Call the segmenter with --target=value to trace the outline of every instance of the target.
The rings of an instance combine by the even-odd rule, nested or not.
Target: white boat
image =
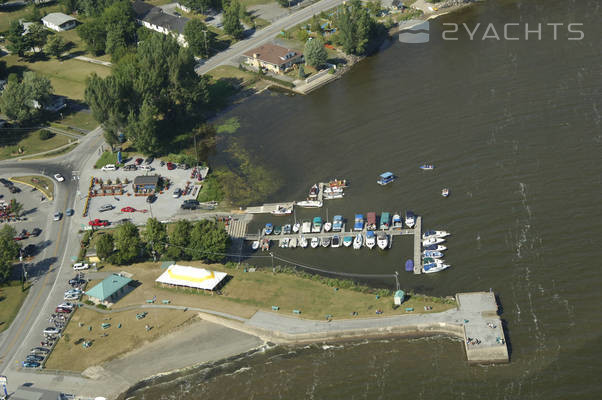
[[[377,235],[377,243],[378,247],[382,250],[385,250],[387,247],[389,243],[389,239],[387,234],[382,233]]]
[[[271,212],[272,215],[280,216],[287,215],[291,214],[293,210],[292,211],[292,207],[290,208],[278,205],[276,210],[272,211]]]
[[[296,203],[299,207],[310,208],[319,208],[323,206],[323,204],[321,201],[315,200],[307,200],[303,201]]]
[[[291,233],[291,229],[292,229],[290,224],[285,224],[282,229],[282,233],[285,235],[287,235]]]
[[[297,242],[298,244],[297,238],[291,238],[288,245],[289,248],[296,248],[297,246]]]
[[[432,170],[434,169],[434,165],[432,164],[424,164],[420,166],[420,169],[425,170]]]
[[[340,186],[334,186],[330,187],[325,187],[324,190],[324,194],[342,193],[344,192],[344,188]]]
[[[326,247],[325,248],[330,246],[331,241],[330,237],[324,237],[321,239],[321,243],[322,247]]]
[[[445,237],[450,236],[450,233],[446,231],[442,231],[429,230],[425,232],[424,232],[421,239],[425,240],[432,237],[440,238],[444,238]]]
[[[439,251],[430,250],[426,250],[423,252],[423,256],[426,257],[434,258],[435,259],[441,258],[445,255],[443,253]]]
[[[411,211],[407,211],[405,215],[405,223],[409,228],[413,228],[415,224],[415,214]]]
[[[431,237],[422,241],[422,245],[426,247],[427,246],[439,244],[445,242],[445,239],[437,237]]]
[[[320,244],[320,239],[317,237],[313,237],[310,244],[312,248],[317,248]]]
[[[339,235],[335,235],[332,237],[331,246],[332,248],[336,248],[340,247],[341,241],[340,237]]]
[[[324,230],[325,232],[329,232],[332,228],[332,224],[331,222],[328,222],[324,223]]]
[[[365,243],[368,248],[371,249],[376,245],[376,237],[373,231],[367,231],[366,234],[366,239]]]
[[[363,237],[361,233],[358,233],[355,237],[354,241],[353,242],[353,248],[356,249],[356,250],[361,248],[363,243]]]
[[[306,248],[308,245],[308,241],[304,236],[301,236],[300,240],[299,238],[299,246],[303,248]]]
[[[325,193],[323,197],[323,198],[327,200],[336,199],[340,199],[344,197],[344,193]]]
[[[423,264],[430,264],[434,263],[435,264],[442,264],[445,262],[444,260],[430,257],[424,257],[423,260]]]
[[[307,220],[303,220],[302,222],[302,226],[301,231],[303,234],[310,233],[312,225],[311,226],[311,221]]]
[[[353,237],[351,236],[345,236],[343,239],[343,245],[346,247],[348,247],[352,245],[353,241]]]
[[[253,251],[259,250],[258,249],[260,245],[259,241],[253,241],[251,247]]]
[[[403,225],[401,217],[399,214],[395,214],[393,215],[392,224],[392,229],[398,230],[402,229]]]
[[[450,193],[449,189],[447,188],[443,188],[441,194],[444,197],[448,197]]]
[[[430,264],[423,265],[422,272],[426,274],[439,272],[446,269],[450,267],[450,265],[446,264],[439,264],[434,263]]]
[[[441,252],[447,250],[447,247],[439,244],[440,245],[432,245],[426,246],[425,245],[424,250],[437,251]]]
[[[449,232],[445,231],[435,231],[435,236],[442,238],[444,238],[451,235]]]
[[[300,229],[301,225],[299,223],[295,223],[292,227],[293,234],[294,233],[298,233]]]
[[[288,238],[284,238],[279,241],[279,247],[284,248],[288,248],[289,243],[289,239]]]

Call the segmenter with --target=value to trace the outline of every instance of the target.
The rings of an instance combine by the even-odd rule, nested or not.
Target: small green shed
[[[405,294],[403,290],[397,290],[394,295],[394,304],[397,305],[401,305],[403,302],[405,298]]]

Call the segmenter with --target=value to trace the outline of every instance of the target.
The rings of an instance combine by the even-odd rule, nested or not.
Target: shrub
[[[88,305],[92,306],[94,305],[94,301],[93,303],[92,301],[88,299],[89,300],[85,300],[84,303]]]
[[[39,138],[42,140],[47,140],[53,137],[54,135],[53,133],[45,129],[44,129],[39,132]]]
[[[107,308],[107,306],[103,304],[98,304],[95,306],[99,309],[106,310]]]

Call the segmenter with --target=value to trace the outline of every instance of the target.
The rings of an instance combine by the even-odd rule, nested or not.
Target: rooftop
[[[303,56],[294,50],[277,45],[268,43],[248,51],[244,53],[244,56],[251,58],[256,58],[261,61],[276,65],[280,65]]]
[[[153,25],[163,27],[170,31],[180,33],[178,34],[183,34],[185,25],[189,20],[188,18],[180,16],[176,16],[166,13],[160,8],[138,0],[133,3],[133,9],[137,19],[141,20]]]
[[[74,21],[77,19],[63,13],[58,12],[56,13],[51,13],[42,18],[42,20],[55,25],[60,26],[67,22]]]
[[[112,274],[88,291],[85,292],[85,294],[91,297],[104,301],[125,286],[129,284],[132,280],[132,279],[116,274]]]
[[[141,175],[143,176],[139,176],[135,177],[134,181],[134,185],[156,185],[158,184],[159,176],[157,175]]]

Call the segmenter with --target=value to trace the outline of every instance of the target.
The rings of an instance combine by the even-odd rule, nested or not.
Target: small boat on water
[[[273,231],[274,235],[280,235],[282,232],[282,227],[280,226],[275,226]]]
[[[390,228],[390,221],[391,223],[390,214],[387,212],[382,212],[380,218],[380,230],[386,230]]]
[[[344,188],[340,186],[328,186],[324,188],[324,194],[331,194],[342,193],[344,192]]]
[[[409,228],[413,228],[415,224],[416,220],[415,215],[413,212],[408,210],[405,215],[405,223]]]
[[[298,233],[300,229],[301,226],[300,223],[295,223],[292,227],[293,234],[294,233]]]
[[[321,201],[315,200],[307,200],[303,201],[296,203],[299,207],[308,208],[319,208],[323,206],[323,204]]]
[[[332,227],[332,231],[335,232],[339,232],[342,230],[343,226],[343,217],[340,215],[335,215],[333,219]]]
[[[270,248],[271,243],[270,239],[264,238],[261,243],[261,247],[262,251],[268,251]]]
[[[432,250],[425,250],[423,253],[424,258],[425,257],[432,258],[436,259],[441,258],[445,255],[443,253],[438,251]]]
[[[431,237],[422,241],[422,245],[425,246],[436,245],[445,242],[445,239],[437,237]]]
[[[363,243],[363,237],[361,233],[358,233],[355,237],[354,241],[353,242],[353,248],[356,249],[356,250],[361,248]]]
[[[373,231],[367,231],[366,234],[366,238],[365,243],[368,248],[371,249],[376,245],[376,237]]]
[[[258,250],[260,246],[260,242],[258,241],[253,241],[251,247],[253,251],[254,251]]]
[[[266,223],[264,230],[265,234],[267,235],[271,235],[273,232],[273,225],[270,223]]]
[[[412,259],[407,259],[405,265],[405,271],[410,272],[412,272],[414,268],[414,263]]]
[[[322,224],[323,222],[321,217],[314,217],[313,219],[311,231],[313,233],[320,233],[322,229]]]
[[[348,247],[352,245],[353,241],[353,237],[351,236],[346,236],[344,237],[343,238],[343,243],[344,247]]]
[[[313,237],[310,242],[311,248],[317,248],[320,244],[320,239],[317,237]]]
[[[432,170],[434,169],[434,165],[432,164],[424,164],[420,166],[420,169],[423,170]]]
[[[332,228],[332,223],[328,221],[324,223],[324,230],[325,232],[329,232]]]
[[[331,245],[332,248],[336,248],[340,247],[341,241],[339,236],[338,235],[334,235],[332,238]]]
[[[287,235],[291,233],[292,228],[290,224],[285,224],[282,229],[283,229],[283,234]]]
[[[281,239],[279,243],[279,247],[284,248],[288,248],[289,243],[289,239],[287,238],[283,238],[285,239]]]
[[[310,189],[309,194],[309,198],[311,199],[315,199],[318,197],[319,189],[318,185],[316,184],[314,184]]]
[[[396,178],[392,172],[385,172],[380,175],[377,181],[378,185],[384,186],[395,181]]]
[[[440,245],[432,245],[424,246],[424,249],[427,250],[433,251],[437,251],[441,252],[447,250],[447,247],[439,244]]]
[[[322,247],[329,247],[331,242],[331,238],[329,237],[324,237],[321,239],[321,243]]]
[[[328,187],[339,187],[344,188],[348,186],[348,184],[346,180],[345,179],[341,179],[341,180],[335,178],[328,183]]]
[[[431,237],[435,237],[442,238],[446,237],[450,235],[450,233],[446,231],[441,231],[429,230],[425,232],[424,232],[422,236],[422,238],[423,240]]]
[[[344,193],[324,193],[324,194],[323,198],[327,200],[338,199],[340,199],[344,197]]]
[[[423,258],[423,264],[433,264],[431,263],[439,264],[443,264],[444,262],[445,261],[441,259],[437,259],[430,257],[427,257]]]
[[[448,197],[450,194],[450,192],[448,188],[443,188],[441,192],[441,195],[444,197]]]
[[[354,231],[359,231],[363,230],[364,226],[364,219],[362,214],[357,214],[355,215],[354,224]]]
[[[298,243],[298,242],[297,238],[293,237],[295,238],[291,238],[289,242],[289,248],[296,248]]]
[[[376,217],[376,213],[374,212],[368,212],[367,214],[367,218],[366,229],[369,230],[376,230],[377,228]]]
[[[392,224],[392,229],[398,230],[402,229],[403,225],[401,217],[399,214],[395,214],[393,215]]]
[[[301,236],[300,240],[299,238],[299,246],[303,248],[306,248],[308,245],[308,241],[304,236]]]
[[[283,206],[278,205],[276,210],[271,211],[271,214],[277,216],[281,216],[288,215],[292,214],[292,207],[290,208]]]
[[[377,236],[377,243],[378,247],[382,250],[385,250],[387,247],[389,243],[389,240],[388,235],[387,235],[383,233],[379,233]]]
[[[432,263],[430,264],[425,264],[422,269],[422,272],[426,274],[439,272],[446,269],[450,267],[450,265],[446,264],[442,264]]]
[[[307,220],[303,220],[302,222],[302,226],[301,231],[303,234],[310,233],[311,231],[311,221]]]

